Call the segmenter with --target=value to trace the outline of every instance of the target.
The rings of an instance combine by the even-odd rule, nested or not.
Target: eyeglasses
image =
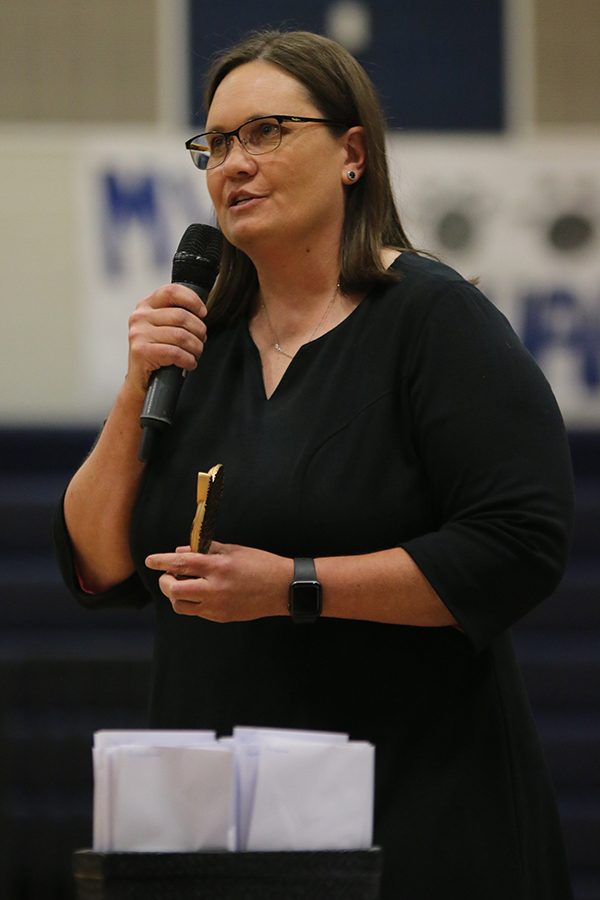
[[[326,124],[345,129],[346,126],[328,119],[308,117],[280,115],[273,115],[254,118],[244,123],[238,128],[228,132],[211,131],[196,136],[186,141],[185,146],[190,153],[194,165],[201,170],[211,170],[225,161],[233,142],[233,137],[237,137],[242,147],[251,155],[260,155],[276,149],[280,146],[282,139],[281,125],[285,122],[300,123],[306,122]]]

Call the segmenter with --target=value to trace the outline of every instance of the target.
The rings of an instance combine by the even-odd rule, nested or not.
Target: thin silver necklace
[[[295,354],[289,354],[282,348],[278,337],[272,324],[264,299],[261,298],[261,304],[264,311],[268,326],[271,332],[273,340],[272,348],[278,353],[290,359],[294,358]],[[310,343],[326,319],[331,309],[339,291],[340,284],[337,281],[334,292],[326,307],[324,312],[319,321],[307,339],[304,343]]]

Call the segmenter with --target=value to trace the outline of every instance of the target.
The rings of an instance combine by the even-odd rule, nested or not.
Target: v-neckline
[[[308,344],[302,345],[286,367],[271,393],[267,394],[264,377],[262,359],[260,351],[251,334],[247,320],[245,320],[245,331],[255,359],[257,368],[257,378],[260,388],[262,397],[261,398],[264,402],[269,403],[280,390],[282,384],[286,379],[291,368],[293,368],[296,360]]]
[[[289,380],[288,373],[296,367],[296,360],[305,354],[306,349],[320,344],[346,326],[356,315],[373,293],[373,289],[367,291],[364,297],[346,317],[330,329],[317,337],[301,345],[296,353],[291,359],[272,391],[268,396],[265,384],[261,353],[251,333],[248,318],[244,319],[245,332],[253,350],[258,367],[258,379],[261,386],[262,397],[265,402],[270,403],[276,395],[281,393],[282,385]]]
[[[254,355],[258,368],[258,379],[261,389],[262,399],[269,404],[281,391],[282,385],[289,380],[288,373],[295,368],[295,360],[302,355],[306,348],[318,345],[345,327],[356,316],[358,312],[377,292],[379,285],[369,288],[364,297],[345,318],[323,334],[300,346],[279,379],[271,394],[267,395],[263,372],[262,360],[260,351],[251,333],[249,319],[243,319],[245,333],[250,344],[253,349]],[[396,268],[402,254],[400,252],[390,264],[387,269]]]

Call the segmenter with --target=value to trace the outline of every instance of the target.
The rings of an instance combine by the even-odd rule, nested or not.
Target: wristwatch
[[[289,588],[288,608],[293,621],[298,624],[313,624],[322,613],[322,587],[317,577],[314,560],[309,558],[295,558],[294,563],[294,577]]]

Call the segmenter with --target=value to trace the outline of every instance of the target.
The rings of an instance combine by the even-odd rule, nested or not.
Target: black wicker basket
[[[77,900],[378,900],[381,865],[381,850],[374,848],[370,850],[356,851],[206,853],[99,853],[88,849],[74,852],[73,861]]]

